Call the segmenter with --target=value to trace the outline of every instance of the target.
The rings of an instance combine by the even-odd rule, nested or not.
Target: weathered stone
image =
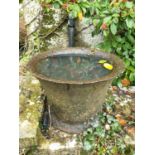
[[[41,101],[39,98],[41,91],[39,82],[27,72],[25,76],[21,76],[20,79],[20,97],[19,95],[20,103],[20,108],[19,113],[20,111],[19,120],[19,132],[20,144],[20,148],[27,147],[35,145],[37,145],[37,139],[36,134],[37,136],[37,131],[39,123],[40,115],[41,117],[42,105]]]
[[[41,36],[45,37],[53,33],[65,20],[67,16],[66,12],[62,9],[56,9],[53,7],[51,7],[48,12],[44,11],[43,10],[43,14],[40,30],[40,36]]]
[[[50,139],[46,139],[41,133],[39,129],[37,134],[38,140],[38,145],[40,150],[47,150],[49,155],[81,155],[81,152],[85,152],[82,148],[82,144],[78,142],[77,141],[77,135],[73,134],[68,134],[59,130],[55,129],[52,127],[49,129]],[[86,152],[85,155],[87,155]]]
[[[83,47],[94,47],[103,41],[103,37],[102,34],[96,35],[93,38],[92,35],[93,30],[94,32],[94,27],[91,22],[89,23],[77,21],[76,24],[76,33],[77,31],[75,38],[75,42],[76,46]],[[67,26],[67,22],[64,22],[63,24],[52,33],[45,38],[44,39],[44,43],[47,49],[58,48],[63,48],[68,46],[68,39]],[[91,26],[88,25],[92,24],[91,25]]]
[[[68,41],[67,30],[67,26],[66,22],[60,26],[59,29],[58,29],[53,33],[46,38],[45,41],[45,45],[48,47],[46,47],[47,49],[60,48],[64,48],[68,46]]]
[[[24,15],[27,26],[28,40],[29,47],[28,50],[34,52],[47,51],[45,50],[56,48],[63,48],[68,46],[67,24],[66,20],[67,16],[66,11],[60,8],[61,9],[56,9],[53,7],[49,8],[47,13],[46,9],[43,9],[41,5],[40,5],[38,1],[34,0],[29,3],[30,0],[24,0],[24,5],[23,3],[24,9]],[[101,34],[97,34],[99,35],[92,36],[92,32],[93,32],[95,28],[94,27],[91,20],[87,18],[85,18],[81,21],[77,20],[76,24],[76,28],[77,32],[75,38],[75,45],[81,47],[81,46],[86,47],[91,47],[93,48],[97,45],[103,41],[103,35]]]
[[[41,14],[42,8],[37,0],[24,0],[23,5],[23,10],[25,22],[27,26],[27,34],[29,35],[37,29],[39,25],[40,21],[42,17]]]
[[[92,37],[92,33],[95,29],[95,28],[92,23],[92,20],[88,18],[83,18],[85,19],[81,21],[77,20],[76,25],[77,34],[76,39],[76,46],[82,47],[80,46],[86,47],[90,47],[94,48],[97,45],[103,41],[103,35],[101,33],[97,35],[93,36]]]
[[[20,143],[18,144],[20,144],[19,147],[22,148],[26,148],[32,146],[37,145],[37,141],[36,134],[37,134],[38,122],[34,123],[34,122],[32,123],[29,121],[25,119],[25,120],[22,121],[21,119],[19,122],[19,136],[20,140],[19,138]]]

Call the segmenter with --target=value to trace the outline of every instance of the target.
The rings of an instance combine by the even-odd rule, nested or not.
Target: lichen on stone
[[[19,120],[19,134],[21,146],[22,147],[29,145],[31,146],[33,144],[37,145],[37,138],[36,140],[37,129],[39,125],[39,121],[40,119],[43,106],[41,99],[40,100],[41,90],[40,85],[38,80],[33,77],[28,71],[25,76],[21,76],[20,79],[20,87],[19,104],[20,109]]]

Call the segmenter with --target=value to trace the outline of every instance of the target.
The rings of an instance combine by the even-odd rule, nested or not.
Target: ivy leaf
[[[105,132],[103,128],[101,127],[97,127],[95,132],[93,133],[96,135],[103,138],[104,136],[105,138]]]
[[[127,1],[125,5],[126,5],[126,8],[130,8],[129,9],[133,7],[133,3],[128,1]]]
[[[108,16],[104,18],[104,23],[106,23],[106,24],[110,22],[112,17],[110,16]]]
[[[133,19],[129,18],[127,18],[126,21],[127,27],[130,28],[134,27],[134,23]]]
[[[95,11],[95,9],[96,8],[92,7],[90,9],[90,14],[93,15],[94,15]]]
[[[59,9],[60,7],[59,3],[55,2],[57,3],[54,3],[53,5],[55,9]]]
[[[88,141],[84,141],[84,150],[89,151],[92,149],[92,144]]]
[[[118,87],[122,87],[122,84],[120,79],[118,79],[117,84]]]
[[[113,22],[117,24],[119,22],[118,18],[113,18]]]
[[[107,122],[110,124],[115,120],[114,117],[110,116],[112,115],[107,115]]]
[[[85,14],[87,12],[86,8],[82,8],[83,13]]]
[[[134,81],[135,77],[134,73],[131,73],[129,77],[130,81]]]
[[[115,35],[117,32],[117,27],[113,22],[110,27],[110,29],[113,35]]]
[[[125,61],[125,64],[126,68],[130,66],[130,62],[127,58]]]
[[[135,40],[133,36],[132,35],[128,35],[127,37],[130,42],[134,44]]]
[[[130,67],[126,68],[132,72],[136,71],[134,70],[136,69],[132,66],[128,66]]]
[[[121,36],[119,35],[120,36],[116,36],[116,40],[117,42],[121,42],[122,40]]]

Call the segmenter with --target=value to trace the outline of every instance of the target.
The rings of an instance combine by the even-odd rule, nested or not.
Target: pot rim
[[[53,49],[46,52],[41,53],[36,55],[29,61],[27,65],[27,69],[37,78],[40,80],[42,80],[56,83],[63,84],[75,84],[79,85],[84,84],[88,84],[100,82],[104,81],[111,80],[116,77],[120,74],[124,72],[125,68],[124,62],[117,56],[113,54],[108,52],[104,52],[101,50],[88,48],[82,47],[69,47],[67,48],[63,48]],[[113,62],[113,70],[108,74],[102,77],[90,80],[69,80],[59,80],[51,78],[48,77],[42,74],[38,73],[36,69],[36,65],[39,61],[48,57],[53,56],[64,54],[72,54],[70,53],[77,54],[84,54],[89,55],[100,56],[101,58],[108,59]]]

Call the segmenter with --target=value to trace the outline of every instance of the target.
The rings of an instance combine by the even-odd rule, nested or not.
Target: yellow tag
[[[108,61],[105,60],[99,60],[98,62],[99,64],[103,64]]]
[[[104,63],[103,66],[105,68],[109,70],[112,70],[113,68],[113,66],[112,65],[108,63]]]
[[[82,12],[79,12],[78,15],[79,20],[82,20],[83,19],[83,15]]]

